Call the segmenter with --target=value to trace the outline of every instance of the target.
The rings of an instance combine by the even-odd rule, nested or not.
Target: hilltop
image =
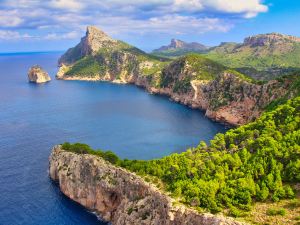
[[[269,34],[263,34],[245,38],[243,43],[223,43],[219,46],[213,48],[207,53],[207,57],[227,66],[248,74],[257,79],[264,79],[268,80],[282,75],[287,74],[300,68],[300,38],[276,33],[271,33]]]

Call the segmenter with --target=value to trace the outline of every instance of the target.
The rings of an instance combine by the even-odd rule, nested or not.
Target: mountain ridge
[[[189,43],[178,39],[172,38],[170,44],[168,45],[166,45],[152,51],[152,54],[160,55],[165,56],[173,56],[189,53],[202,53],[208,50],[210,48],[198,42],[191,42]]]

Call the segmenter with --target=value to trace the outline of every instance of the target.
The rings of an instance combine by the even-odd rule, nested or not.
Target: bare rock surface
[[[43,70],[40,66],[36,65],[32,67],[31,67],[28,72],[28,78],[29,82],[40,83],[42,83],[50,81],[51,79],[47,72]]]
[[[222,225],[236,225],[243,224],[230,218],[205,213],[201,214],[194,210],[179,204],[174,204],[174,200],[138,176],[126,170],[113,165],[96,156],[84,154],[77,154],[65,151],[59,145],[54,147],[49,160],[49,176],[55,181],[57,181],[62,192],[71,199],[77,202],[98,215],[105,220],[115,225]]]

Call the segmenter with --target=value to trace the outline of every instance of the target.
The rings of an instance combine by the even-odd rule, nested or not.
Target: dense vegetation
[[[99,74],[101,69],[101,65],[99,63],[95,58],[91,56],[87,56],[77,61],[71,68],[71,69],[66,72],[66,76],[71,75],[81,76],[94,77]]]
[[[168,87],[172,87],[174,92],[179,93],[185,93],[191,90],[190,82],[193,80],[203,80],[208,81],[213,80],[221,73],[227,69],[222,65],[204,57],[198,54],[188,54],[188,55],[178,58],[168,65],[164,67],[160,75],[160,83],[159,87],[163,88]]]
[[[246,211],[250,210],[253,201],[264,201],[271,200],[276,202],[282,199],[296,197],[292,185],[300,181],[300,97],[297,97],[265,113],[254,122],[229,131],[224,134],[217,134],[208,147],[203,141],[196,147],[179,154],[173,154],[160,159],[147,161],[139,160],[121,160],[111,152],[94,151],[86,145],[65,143],[62,148],[79,153],[88,153],[98,155],[117,165],[143,176],[150,176],[155,177],[163,182],[167,190],[180,199],[180,201],[192,206],[208,210],[212,212],[218,212],[228,208],[232,216],[241,216]]]
[[[234,43],[225,43],[217,47],[210,50],[205,56],[213,60],[231,68],[234,68],[253,77],[257,79],[264,80],[268,80],[273,79],[284,74],[288,74],[294,71],[298,71],[300,67],[300,44],[287,41],[284,43],[280,43],[276,45],[266,46],[261,46],[251,47],[247,45],[240,44]]]

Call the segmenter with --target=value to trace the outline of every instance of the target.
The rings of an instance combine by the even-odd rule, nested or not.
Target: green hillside
[[[276,52],[270,49],[266,49],[262,50],[260,47],[252,48],[241,48],[237,51],[226,51],[233,45],[227,46],[223,46],[210,51],[206,56],[207,57],[220,63],[232,68],[235,68],[243,72],[250,74],[254,77],[258,79],[271,79],[278,76],[300,69],[300,44],[296,43],[298,44],[294,44],[293,49],[289,52],[284,53]]]
[[[297,192],[294,186],[300,182],[300,96],[291,100],[271,111],[265,113],[254,122],[215,136],[208,146],[203,142],[198,146],[179,154],[173,154],[160,159],[146,161],[140,160],[121,160],[111,152],[94,151],[86,145],[65,143],[62,147],[66,150],[86,154],[93,154],[98,155],[113,163],[136,173],[155,183],[160,184],[163,189],[170,192],[178,201],[194,207],[199,210],[207,210],[215,213],[222,211],[234,217],[247,216],[255,202],[277,202],[283,199],[292,199],[296,197]]]

